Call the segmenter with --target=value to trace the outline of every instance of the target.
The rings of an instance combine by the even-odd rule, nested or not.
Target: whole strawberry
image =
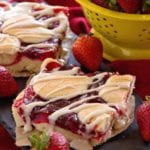
[[[10,73],[5,67],[1,66],[0,67],[0,97],[6,97],[11,96],[17,93],[18,89],[18,85]]]
[[[103,48],[101,41],[97,38],[93,36],[89,35],[84,35],[77,38],[77,39],[74,43],[72,49],[73,53],[75,57],[79,63],[90,71],[94,71],[92,72],[99,70],[100,66],[102,60]]]
[[[150,141],[150,101],[147,101],[145,102],[141,105],[139,106],[136,112],[137,120],[139,127],[141,135],[143,139],[143,140],[148,141]]]
[[[140,10],[142,7],[143,0],[117,0],[118,3],[123,10],[124,11],[128,13],[137,13],[139,10],[140,12]]]
[[[32,150],[69,150],[69,146],[68,142],[65,137],[61,134],[57,132],[52,132],[49,138],[44,132],[43,132],[40,137],[38,134],[34,134],[33,136],[29,137],[29,142],[30,140]]]

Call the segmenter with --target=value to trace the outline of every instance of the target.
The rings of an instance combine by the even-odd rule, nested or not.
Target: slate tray
[[[127,130],[115,137],[110,140],[104,144],[93,149],[98,150],[150,150],[150,143],[147,143],[142,140],[139,134],[137,123],[135,118],[133,123],[132,124]],[[12,137],[14,140],[15,138],[15,124],[11,114],[11,107],[14,97],[11,97],[6,99],[2,98],[0,100],[0,122]],[[16,78],[17,81],[20,86],[20,92],[25,86],[27,78]],[[135,94],[136,100],[136,109],[142,102],[141,98]],[[68,62],[70,64],[71,63],[78,65],[78,64],[73,57],[71,53],[69,58],[70,58]],[[104,64],[102,64],[101,69],[103,71],[112,71]],[[29,148],[25,147],[26,148],[22,148],[22,150],[29,150]]]

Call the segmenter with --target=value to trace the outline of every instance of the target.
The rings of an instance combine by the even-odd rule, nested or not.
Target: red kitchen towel
[[[144,100],[145,100],[145,96],[149,95],[150,97],[150,68],[149,70],[150,66],[150,59],[148,60],[125,60],[115,61],[109,64],[110,67],[115,71],[117,71],[122,74],[126,74],[128,73],[136,76],[136,86],[135,90],[137,94],[139,94],[140,97]]]

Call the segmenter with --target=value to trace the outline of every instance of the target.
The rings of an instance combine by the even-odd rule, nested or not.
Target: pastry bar
[[[134,98],[132,94],[134,88],[135,78],[134,76],[128,74],[126,75],[120,75],[116,73],[102,72],[96,72],[92,74],[86,74],[81,71],[79,67],[66,67],[62,65],[57,61],[53,59],[46,59],[42,64],[40,73],[36,75],[32,78],[27,86],[17,97],[14,101],[12,108],[14,117],[16,124],[16,145],[21,146],[29,145],[28,137],[32,135],[35,132],[39,133],[43,131],[49,132],[53,131],[57,131],[63,134],[70,142],[70,146],[79,149],[80,145],[89,148],[103,143],[112,137],[118,134],[127,129],[130,124],[132,123],[133,119],[135,103]]]
[[[19,3],[14,6],[6,2],[1,1],[0,4],[0,65],[2,65],[9,69],[13,76],[28,76],[39,71],[40,66],[42,61],[46,58],[53,58],[57,59],[59,57],[61,46],[62,41],[66,36],[69,30],[69,25],[67,15],[67,11],[68,11],[66,7],[56,6],[50,6],[45,4],[25,2]]]

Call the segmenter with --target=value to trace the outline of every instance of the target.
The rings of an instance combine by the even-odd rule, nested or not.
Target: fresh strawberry
[[[137,119],[137,120],[139,127],[142,138],[146,141],[150,141],[150,101],[147,101],[145,102],[141,105],[139,106],[136,113]]]
[[[97,38],[93,36],[89,35],[84,35],[77,38],[77,39],[74,43],[72,49],[73,53],[75,57],[79,63],[90,71],[95,71],[99,70],[102,59],[103,47],[101,41]]]
[[[139,10],[140,12],[140,10],[142,7],[143,0],[117,0],[118,3],[123,10],[124,11],[128,13],[137,13]]]
[[[18,85],[10,73],[5,67],[1,66],[0,67],[0,97],[6,97],[14,95],[18,90]]]
[[[31,148],[34,150],[69,150],[69,146],[68,142],[65,137],[61,134],[57,132],[53,132],[50,136],[49,138],[45,133],[43,133],[39,136],[38,134],[35,134],[30,137],[29,136],[29,140],[31,144]]]

